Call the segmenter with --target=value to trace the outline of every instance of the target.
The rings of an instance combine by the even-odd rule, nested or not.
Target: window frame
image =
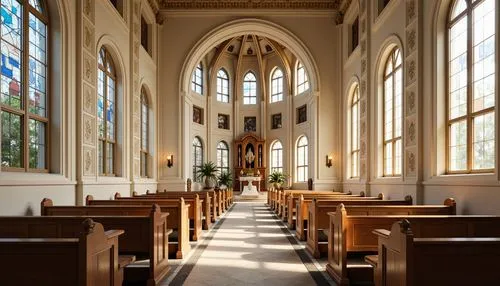
[[[495,98],[495,104],[491,107],[474,112],[472,109],[474,92],[473,88],[474,84],[474,45],[473,41],[474,33],[474,21],[473,14],[476,7],[482,4],[486,0],[475,0],[477,1],[464,0],[466,4],[465,10],[458,14],[452,19],[452,14],[456,5],[461,0],[452,0],[449,7],[446,19],[445,48],[445,67],[446,77],[445,92],[445,123],[446,127],[445,136],[446,148],[445,155],[445,174],[451,175],[462,174],[460,175],[475,174],[491,174],[495,172],[497,160],[493,164],[494,168],[484,169],[473,169],[474,152],[473,148],[474,142],[474,118],[482,116],[496,111],[497,102]],[[450,65],[451,61],[450,56],[450,31],[454,25],[460,21],[467,16],[467,49],[466,54],[467,72],[467,83],[466,90],[467,94],[466,107],[467,110],[465,115],[450,119]],[[466,169],[462,170],[451,170],[450,165],[450,144],[451,140],[450,131],[452,125],[465,120],[466,126],[467,144]],[[497,37],[498,30],[496,28],[494,36],[495,46],[495,88],[495,97],[497,91],[497,69],[498,57],[497,52],[498,48]],[[497,27],[498,20],[497,3],[495,3],[495,27]],[[495,123],[495,130],[498,127]],[[495,135],[495,141],[497,141],[496,134]]]
[[[203,164],[204,158],[204,148],[202,139],[198,136],[195,136],[192,142],[193,166],[192,165],[193,171],[193,181],[196,182],[202,182],[196,177],[197,170],[201,168]],[[195,164],[197,160],[196,160],[198,153],[201,157],[201,165],[197,165]],[[195,145],[195,143],[199,143],[199,145]]]
[[[359,128],[360,120],[360,115],[359,108],[360,104],[359,85],[355,84],[354,88],[351,95],[350,112],[350,157],[351,161],[350,168],[350,178],[360,178],[360,163],[359,165],[360,157],[360,132]],[[356,115],[356,126],[354,126],[354,111],[355,106],[357,110]],[[354,146],[354,132],[358,133],[357,134],[356,146]],[[356,155],[356,168],[354,168],[354,158]]]
[[[295,181],[298,183],[303,183],[307,182],[308,178],[309,170],[309,144],[307,136],[303,135],[297,139],[296,156],[296,171],[297,173]],[[303,150],[304,158],[303,157],[304,165],[299,165],[299,158],[301,151],[302,150]],[[302,169],[303,169],[304,181],[300,181],[299,178],[299,174],[300,174]],[[304,138],[306,140],[305,145],[301,145]]]
[[[98,176],[109,176],[111,177],[116,176],[116,158],[117,152],[116,148],[118,144],[117,136],[118,126],[117,116],[118,98],[118,94],[117,90],[118,84],[118,77],[116,73],[116,66],[112,57],[110,53],[106,47],[102,46],[99,52],[104,51],[105,55],[103,59],[103,64],[100,64],[97,59],[98,73],[100,69],[104,74],[104,84],[103,82],[104,90],[103,100],[104,122],[104,139],[99,136],[99,129],[98,132],[98,145],[103,144],[102,153],[102,162],[103,170],[102,174],[98,169]],[[108,122],[106,113],[108,105],[107,104],[109,96],[108,93],[108,78],[110,78],[114,81],[115,85],[114,92],[114,100],[115,110],[113,116],[113,124],[114,130],[113,135],[113,140],[109,140],[107,135],[108,127]],[[112,168],[113,172],[107,174],[107,148],[106,148],[109,143],[113,146]],[[110,64],[115,74],[110,74],[107,70],[106,65],[109,60],[111,61]],[[97,97],[99,97],[98,90],[97,92]],[[99,145],[97,148],[99,153]]]
[[[400,47],[396,46],[391,49],[384,65],[383,72],[383,81],[382,104],[382,132],[383,154],[382,158],[383,162],[383,177],[401,177],[403,173],[403,143],[402,139],[404,126],[403,116],[404,112],[403,110],[404,104],[403,100],[404,90],[403,55]],[[385,82],[392,77],[392,137],[388,140],[385,139],[386,123],[385,119],[386,107],[385,101],[386,91]],[[396,118],[395,107],[395,102],[396,74],[398,70],[401,70],[401,93],[400,91],[401,99],[401,127],[400,134],[397,138],[395,135]],[[390,144],[392,147],[392,173],[386,173],[386,152],[387,154],[386,146]],[[397,141],[401,141],[400,168],[400,173],[395,173],[394,168],[396,161],[396,147]],[[396,66],[396,59],[394,56],[398,50],[400,59],[401,57],[401,62],[399,66]],[[387,66],[390,62],[392,65],[392,71],[386,75]]]
[[[297,62],[296,75],[296,94],[294,95],[299,95],[304,93],[310,90],[310,86],[309,77],[306,69],[304,65],[299,61]],[[303,82],[299,82],[299,73],[301,73],[301,71],[304,75],[304,80]],[[305,88],[301,91],[300,91],[302,86],[306,86],[308,88]]]
[[[243,91],[243,105],[257,105],[258,101],[257,100],[258,96],[257,95],[257,78],[255,74],[251,71],[248,71],[243,78],[243,87],[242,85]],[[249,93],[245,95],[245,87],[246,83],[250,85]],[[246,78],[250,75],[254,76],[253,77],[253,79],[248,79]],[[250,100],[248,101],[250,102],[246,103],[246,99]],[[256,92],[253,96],[252,91]],[[253,103],[253,98],[255,101],[255,103]],[[251,88],[254,87],[254,89]]]
[[[217,73],[216,86],[216,101],[224,103],[230,103],[230,86],[229,75],[225,69],[224,68],[220,68]],[[227,84],[227,94],[223,93],[223,83],[226,82]],[[225,77],[220,77],[222,72]],[[219,90],[219,85],[221,88],[221,90]]]
[[[283,145],[280,140],[276,140],[271,144],[270,153],[270,172],[272,173],[276,171],[283,173],[284,171],[284,165],[283,163],[284,159],[283,154],[284,150]],[[277,154],[278,158],[277,162],[281,161],[281,165],[277,164],[280,166],[273,166],[274,158]],[[279,147],[275,147],[278,145],[279,143]]]
[[[275,103],[283,101],[284,89],[284,74],[282,70],[278,67],[276,67],[273,71],[271,75],[271,82],[270,91],[271,89],[270,103]],[[277,82],[276,87],[277,85],[277,91],[274,90],[274,83]],[[278,76],[275,76],[278,71],[282,74]],[[280,89],[280,85],[281,87],[281,92]]]
[[[217,155],[216,159],[217,163],[217,167],[219,170],[219,174],[221,174],[225,171],[228,175],[230,171],[229,150],[229,145],[224,141],[220,141],[217,145],[216,154]],[[223,161],[224,163],[223,156],[226,155],[227,157],[227,161],[228,165],[227,166],[223,166]],[[221,155],[221,160],[219,163],[219,152]],[[225,148],[221,148],[222,145]]]
[[[50,126],[51,118],[51,90],[50,85],[51,71],[51,43],[50,20],[47,14],[47,3],[43,0],[37,0],[40,5],[41,12],[31,5],[28,0],[22,0],[18,2],[22,9],[21,36],[21,43],[19,48],[21,64],[20,69],[21,78],[17,81],[21,87],[21,108],[16,108],[0,102],[0,117],[5,112],[15,116],[19,116],[20,123],[22,131],[20,135],[21,143],[21,150],[20,159],[21,167],[2,167],[0,155],[0,170],[8,172],[43,173],[49,173],[50,167],[50,144],[51,130]],[[31,55],[29,51],[30,38],[29,15],[31,14],[44,24],[46,34],[45,41],[46,45],[45,54],[45,116],[41,116],[37,114],[29,112],[30,104],[30,99],[29,92],[30,88],[29,79],[29,59]],[[29,160],[30,136],[29,131],[30,119],[45,125],[44,152],[45,161],[44,168],[31,168]],[[0,42],[4,41],[0,35]],[[1,139],[3,134],[0,134]],[[12,45],[7,42],[8,45]]]
[[[195,69],[192,75],[191,86],[191,90],[198,94],[203,96],[204,94],[204,88],[203,84],[204,84],[203,78],[204,76],[203,71],[203,66],[201,62],[195,67]],[[200,82],[197,81],[197,74],[198,70],[200,73]],[[201,89],[200,90],[200,92],[197,91],[197,88]]]
[[[141,139],[141,146],[140,151],[141,155],[140,160],[141,160],[140,165],[140,176],[143,178],[149,178],[149,167],[148,165],[150,160],[149,159],[150,152],[149,150],[150,136],[149,131],[150,133],[150,108],[148,96],[144,87],[141,90],[141,129],[140,133]],[[144,124],[146,127],[146,131],[144,134],[144,128],[143,130]],[[146,141],[146,149],[144,149],[144,141]],[[146,109],[146,114],[143,113],[145,107]],[[143,137],[145,133],[146,138]],[[145,161],[143,163],[143,157]]]

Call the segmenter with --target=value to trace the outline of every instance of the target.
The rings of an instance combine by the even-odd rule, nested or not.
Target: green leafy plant
[[[268,180],[269,183],[273,183],[275,188],[278,188],[286,182],[288,176],[287,175],[283,173],[278,171],[274,171],[269,175]]]
[[[227,187],[230,187],[232,184],[233,179],[232,176],[231,172],[223,172],[219,175],[218,180],[219,187],[223,185]]]
[[[214,184],[217,180],[218,168],[215,163],[210,161],[211,162],[204,163],[201,167],[201,168],[196,171],[196,178],[200,180],[205,179],[205,186],[206,188],[210,188],[214,186]]]

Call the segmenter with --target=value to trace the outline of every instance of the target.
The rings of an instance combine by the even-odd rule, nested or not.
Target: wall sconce
[[[168,155],[167,158],[167,165],[170,169],[173,165],[173,155]]]
[[[329,169],[332,165],[333,157],[328,155],[326,155],[326,165]]]

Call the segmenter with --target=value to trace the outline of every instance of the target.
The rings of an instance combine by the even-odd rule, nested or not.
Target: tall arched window
[[[192,76],[192,90],[197,93],[201,95],[203,95],[203,68],[201,63],[199,63],[195,69]]]
[[[249,72],[245,75],[243,85],[243,104],[247,105],[252,104],[256,104],[257,102],[257,83],[255,75],[251,72]]]
[[[140,170],[141,174],[141,177],[148,177],[149,173],[148,167],[149,147],[149,104],[146,92],[143,87],[141,90],[141,156],[140,158],[141,162],[141,166]]]
[[[109,53],[103,46],[99,51],[98,60],[98,86],[97,90],[98,98],[98,102],[97,107],[99,144],[98,148],[99,164],[99,175],[114,175],[115,171],[114,165],[115,161],[116,143],[116,132],[117,128],[116,123],[116,102],[117,98],[116,91],[116,72],[111,55]]]
[[[471,1],[460,0],[452,2],[448,24],[448,75],[449,79],[448,88],[448,97],[446,110],[447,118],[447,172],[454,173],[493,172],[495,167],[495,92],[496,88],[495,37],[497,23],[495,17],[495,0]]]
[[[217,101],[227,103],[229,103],[229,80],[227,72],[224,69],[220,69],[217,74]]]
[[[298,62],[296,75],[297,77],[297,89],[296,93],[297,95],[309,90],[309,82],[307,73],[305,69],[305,68],[301,62]]]
[[[276,68],[272,74],[271,81],[271,103],[278,102],[283,100],[283,73],[280,68]]]
[[[271,149],[271,172],[279,172],[283,173],[283,147],[281,142],[280,141],[276,141],[272,144]]]
[[[360,86],[356,85],[353,92],[350,106],[351,110],[351,129],[350,127],[351,135],[351,146],[350,150],[351,154],[350,153],[351,159],[351,177],[354,178],[359,177],[359,160],[360,142],[359,113],[359,87]]]
[[[217,148],[217,166],[219,169],[220,173],[229,173],[229,148],[226,142],[222,141],[218,143]]]
[[[402,91],[403,91],[402,80],[403,75],[402,68],[402,56],[400,50],[396,47],[391,52],[385,65],[384,75],[383,102],[383,140],[384,162],[384,176],[397,176],[401,175],[402,154]]]
[[[49,53],[48,44],[48,26],[49,22],[45,2],[38,0],[22,1],[10,1],[1,1],[1,33],[0,37],[1,47],[1,88],[0,103],[2,132],[1,137],[1,165],[3,170],[23,171],[48,172],[49,167],[47,158],[50,111],[48,107],[48,95],[47,86],[48,82],[47,61]]]
[[[296,168],[297,170],[297,182],[306,182],[308,178],[308,140],[306,136],[302,136],[298,139],[297,148],[297,156],[296,160],[297,164]]]
[[[198,170],[202,168],[203,162],[203,147],[201,139],[197,136],[193,139],[192,148],[193,170],[193,181],[202,181],[197,178],[197,174]]]

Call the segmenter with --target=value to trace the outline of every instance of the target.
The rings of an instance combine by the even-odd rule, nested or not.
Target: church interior
[[[500,274],[495,266],[500,258],[500,154],[498,108],[500,75],[498,50],[500,19],[499,0],[37,0],[0,0],[1,35],[0,102],[0,285],[490,285],[500,285]]]

